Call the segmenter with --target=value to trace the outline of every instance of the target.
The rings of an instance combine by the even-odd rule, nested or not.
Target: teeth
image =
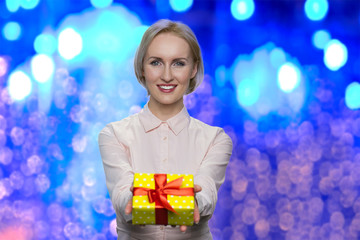
[[[168,90],[172,89],[176,86],[168,86],[160,85],[159,87],[163,89]]]

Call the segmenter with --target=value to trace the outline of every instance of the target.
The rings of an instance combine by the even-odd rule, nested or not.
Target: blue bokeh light
[[[233,0],[231,4],[231,12],[234,18],[238,20],[246,20],[250,18],[254,13],[255,9],[255,4],[253,0]]]
[[[258,100],[260,95],[260,91],[259,87],[256,82],[250,79],[245,79],[239,82],[237,89],[237,98],[240,105],[245,106],[251,106],[255,104]]]
[[[16,71],[12,73],[11,73],[9,77],[8,84],[8,88],[9,94],[11,98],[18,101],[22,100],[27,97],[31,93],[32,89],[32,83],[30,78],[27,74],[22,71]]]
[[[6,23],[3,28],[2,33],[5,39],[9,40],[10,41],[14,41],[19,39],[21,35],[22,31],[22,29],[19,23],[11,21],[11,22]]]
[[[286,58],[285,54],[283,50],[279,48],[276,48],[272,50],[270,54],[270,61],[273,67],[276,68],[280,67],[286,60]]]
[[[329,32],[325,30],[319,30],[315,32],[312,37],[312,42],[315,47],[319,49],[324,49],[324,48],[329,41],[331,40],[331,36]]]
[[[304,7],[304,10],[306,15],[310,20],[314,21],[318,21],[324,19],[327,14],[329,6],[327,0],[306,0]]]
[[[293,63],[287,62],[280,67],[278,71],[277,78],[277,83],[279,87],[283,92],[288,93],[292,92],[295,88],[299,86],[301,79],[301,75],[300,71],[297,66],[296,67]]]
[[[324,62],[327,68],[333,71],[336,71],[343,67],[347,62],[348,58],[348,54],[347,47],[341,42],[338,40],[334,39],[330,41],[329,41],[327,45],[325,46],[324,51]]]
[[[74,40],[70,36],[64,40],[64,44],[68,39],[69,43],[63,45],[64,49],[68,49],[70,57],[75,51],[71,51],[71,47],[77,47],[79,51],[81,46],[81,52],[78,51],[78,55],[72,61],[73,64],[80,64],[85,65],[92,60],[101,60],[103,65],[109,65],[104,59],[111,61],[120,62],[125,60],[135,53],[136,48],[139,43],[143,33],[147,27],[142,26],[137,16],[129,13],[127,9],[120,5],[116,5],[105,9],[96,9],[92,11],[86,11],[81,15],[76,14],[67,16],[62,23],[59,29],[76,29],[77,34],[81,36],[82,41],[79,38],[78,44],[74,45]],[[72,65],[75,67],[80,65]]]
[[[35,39],[34,44],[34,48],[37,53],[48,54],[46,55],[51,55],[55,52],[57,47],[57,43],[56,39],[53,35],[49,34],[39,34]]]
[[[81,35],[72,28],[67,28],[63,30],[59,33],[58,40],[58,51],[59,53],[64,59],[69,60],[73,59],[75,57],[81,53],[83,46],[83,41]]]
[[[223,65],[219,66],[215,71],[215,78],[216,82],[219,87],[223,87],[225,84],[227,80],[227,71],[225,66]]]
[[[169,2],[172,9],[177,12],[185,12],[189,10],[192,6],[193,4],[193,0],[170,0]]]
[[[360,109],[360,84],[357,82],[352,82],[347,86],[345,94],[345,102],[347,107],[354,110],[356,109]]]
[[[91,4],[96,8],[105,8],[111,5],[113,1],[114,0],[90,0]]]
[[[18,11],[19,7],[20,9],[21,0],[6,0],[6,6],[9,12],[14,12]]]
[[[33,9],[39,4],[40,0],[20,0],[20,6],[25,9],[28,10]],[[17,1],[19,0],[15,0]]]
[[[296,114],[302,107],[304,103],[306,94],[305,84],[301,80],[300,66],[295,59],[284,52],[281,48],[277,47],[271,42],[254,50],[253,54],[247,55],[240,55],[234,60],[233,66],[230,70],[232,76],[231,80],[237,91],[237,98],[239,105],[243,107],[249,115],[257,119],[268,114],[273,113],[283,116]],[[287,59],[292,59],[291,63],[286,63]]]

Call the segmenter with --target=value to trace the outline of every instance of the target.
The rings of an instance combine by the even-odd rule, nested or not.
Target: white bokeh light
[[[278,71],[278,80],[277,78],[279,88],[283,91],[287,93],[291,92],[299,85],[301,77],[300,71],[297,66],[296,67],[293,63],[287,62],[280,67]]]
[[[52,78],[53,74],[54,74],[55,66],[53,59],[47,55],[43,54],[38,54],[33,57],[31,61],[31,68],[33,76],[35,80],[41,83],[47,82],[48,80]]]
[[[73,29],[71,28],[66,28],[59,34],[58,41],[58,50],[60,54],[64,59],[69,60],[73,59],[75,57],[81,53],[83,47],[83,43],[81,35]]]
[[[348,57],[348,52],[346,46],[338,40],[335,39],[328,42],[324,49],[324,62],[327,68],[333,71],[337,71],[338,70],[346,64]]]
[[[9,77],[8,88],[9,94],[11,98],[18,101],[22,100],[28,96],[31,92],[32,88],[32,83],[30,77],[22,71],[14,71]]]

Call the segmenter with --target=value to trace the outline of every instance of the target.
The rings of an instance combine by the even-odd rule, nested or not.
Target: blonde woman
[[[143,37],[135,57],[134,66],[136,76],[141,85],[147,89],[149,96],[148,102],[139,113],[128,117],[120,121],[108,124],[99,134],[99,146],[105,172],[107,186],[116,214],[118,239],[212,239],[208,224],[216,205],[218,189],[224,181],[226,167],[232,152],[232,141],[221,128],[210,126],[189,116],[183,102],[184,95],[192,93],[203,80],[204,73],[203,62],[199,45],[195,35],[188,26],[182,23],[168,20],[159,20],[147,29]],[[195,197],[194,226],[172,226],[154,225],[140,226],[131,224],[132,196],[132,185],[135,172],[142,173],[162,173],[193,174]]]

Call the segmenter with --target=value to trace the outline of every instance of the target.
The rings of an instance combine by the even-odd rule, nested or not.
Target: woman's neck
[[[151,96],[148,105],[149,108],[152,113],[158,118],[163,121],[166,121],[180,112],[184,106],[183,101],[182,99],[175,103],[171,104],[162,104],[158,102],[154,101],[152,101]]]

